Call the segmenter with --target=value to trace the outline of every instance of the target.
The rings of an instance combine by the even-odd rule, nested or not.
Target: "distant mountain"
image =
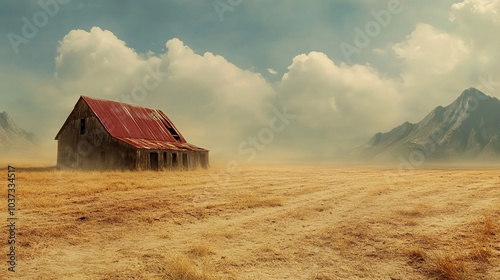
[[[8,154],[18,152],[30,151],[35,149],[38,142],[38,140],[34,134],[27,132],[16,125],[12,119],[5,111],[0,114],[0,151],[4,154]]]
[[[469,160],[473,159],[484,160],[500,160],[500,101],[496,98],[491,97],[474,88],[466,89],[453,103],[445,107],[439,106],[433,110],[421,121],[415,124],[406,122],[386,133],[377,133],[364,145],[354,151],[354,155],[365,159],[384,160],[403,160],[418,162],[432,160],[436,161],[447,160]]]

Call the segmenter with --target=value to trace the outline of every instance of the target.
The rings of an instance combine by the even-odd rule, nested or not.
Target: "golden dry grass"
[[[180,255],[174,257],[165,264],[166,268],[164,272],[164,279],[175,280],[214,280],[219,278],[215,276],[214,277],[213,273],[205,268],[205,265],[202,265],[200,269],[190,258],[184,255]]]
[[[198,258],[207,256],[213,254],[215,254],[210,246],[211,245],[205,244],[197,243],[192,245],[188,252],[191,256],[198,257]]]
[[[457,280],[466,279],[469,273],[468,269],[464,260],[458,257],[448,254],[439,254],[434,257],[435,267],[436,272],[439,277],[443,279]]]
[[[0,279],[296,279],[500,279],[500,172],[496,170],[417,170],[400,174],[397,170],[376,168],[306,167],[248,167],[232,174],[218,168],[192,171],[92,172],[55,170],[46,165],[20,165],[17,170],[18,224],[18,270],[14,277],[0,273]],[[0,219],[5,220],[7,211],[1,210]]]

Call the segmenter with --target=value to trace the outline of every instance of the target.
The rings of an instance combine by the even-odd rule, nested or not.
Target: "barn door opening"
[[[177,153],[173,153],[172,156],[172,165],[173,167],[177,167],[178,166],[178,162]]]
[[[201,154],[199,155],[200,157],[200,164],[202,168],[207,168],[207,159],[205,154]]]
[[[158,153],[154,152],[153,152],[151,153],[150,154],[150,165],[152,170],[158,170]]]
[[[187,169],[188,167],[188,155],[184,153],[183,155],[182,153],[182,159],[183,167]]]

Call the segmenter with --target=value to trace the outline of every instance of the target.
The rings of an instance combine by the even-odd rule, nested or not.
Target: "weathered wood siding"
[[[104,129],[99,121],[84,101],[80,100],[70,115],[58,138],[58,150],[57,163],[58,167],[63,168],[100,169],[133,169],[136,165],[136,151],[133,147],[111,137],[108,132]],[[85,134],[80,133],[81,119],[85,119]]]

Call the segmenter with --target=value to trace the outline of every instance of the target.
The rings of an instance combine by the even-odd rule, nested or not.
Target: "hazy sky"
[[[0,111],[7,111],[21,127],[50,143],[81,94],[162,109],[171,118],[189,142],[210,149],[215,156],[225,154],[242,161],[280,154],[291,157],[313,158],[334,156],[338,150],[364,143],[376,132],[388,130],[406,121],[417,122],[436,106],[449,104],[466,88],[474,86],[493,96],[500,97],[500,55],[500,0],[431,1],[391,0],[312,1],[282,0],[269,1],[259,0],[154,0],[137,1],[125,0],[36,0],[30,1],[2,1],[0,5],[0,87]]]

